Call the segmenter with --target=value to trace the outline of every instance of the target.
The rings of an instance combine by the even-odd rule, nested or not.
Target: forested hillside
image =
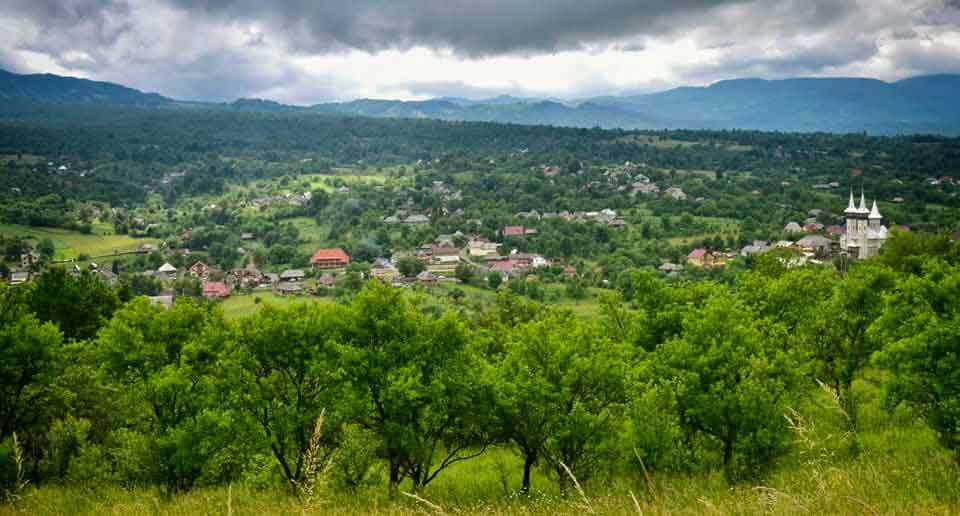
[[[447,98],[407,101],[384,99],[363,99],[341,102],[324,102],[309,106],[284,105],[267,99],[242,99],[227,103],[183,102],[109,83],[51,75],[20,75],[0,70],[0,99],[24,99],[45,102],[140,106],[179,109],[199,108],[231,111],[296,112],[358,116],[488,122],[540,125],[634,129],[734,129],[800,132],[864,132],[880,135],[913,134],[960,135],[960,112],[954,101],[955,92],[960,90],[960,75],[921,76],[890,83],[872,79],[844,78],[803,78],[779,80],[741,79],[721,81],[706,87],[682,87],[660,92],[631,96],[608,96],[564,101],[503,96],[482,100]]]

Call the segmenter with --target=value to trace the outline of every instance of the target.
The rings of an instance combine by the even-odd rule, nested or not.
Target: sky
[[[1,0],[0,13],[0,68],[20,73],[53,73],[109,81],[184,100],[229,101],[239,98],[265,98],[296,105],[361,98],[421,99],[445,96],[484,98],[503,94],[571,99],[643,93],[743,77],[852,76],[894,80],[922,74],[960,73],[960,0],[272,0]]]

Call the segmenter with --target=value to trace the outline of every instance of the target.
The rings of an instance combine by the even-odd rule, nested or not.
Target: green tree
[[[492,271],[487,274],[486,280],[488,284],[491,289],[495,290],[499,289],[500,285],[502,284],[503,278],[501,274],[497,271]]]
[[[651,358],[650,374],[663,388],[668,389],[676,403],[681,422],[688,431],[710,436],[719,445],[724,471],[730,481],[757,475],[786,449],[788,435],[784,415],[787,404],[794,399],[798,380],[796,360],[775,343],[784,339],[784,330],[778,325],[760,324],[755,315],[738,300],[727,296],[710,299],[701,309],[690,310],[684,318],[682,334],[661,346]]]
[[[449,314],[436,319],[422,315],[407,303],[404,292],[370,281],[351,303],[343,351],[344,367],[353,384],[355,417],[362,427],[372,431],[380,442],[381,457],[387,461],[390,493],[395,493],[401,480],[409,477],[415,490],[425,487],[449,466],[479,455],[487,447],[490,412],[483,408],[492,406],[492,394],[482,380],[476,354],[468,346],[470,337],[461,321]]]
[[[230,473],[227,468],[237,458],[243,456],[241,443],[228,415],[218,408],[216,401],[217,356],[223,333],[222,318],[215,307],[187,299],[179,299],[170,310],[151,305],[147,299],[139,297],[120,309],[98,335],[95,353],[105,380],[111,384],[114,396],[122,397],[128,410],[121,430],[126,442],[132,443],[133,467],[146,480],[162,484],[170,493],[191,488],[203,475],[219,479]]]
[[[900,279],[895,290],[888,296],[884,313],[870,329],[871,336],[885,342],[885,347],[874,356],[874,362],[892,373],[884,382],[885,401],[891,408],[902,402],[918,408],[930,427],[936,432],[942,445],[953,452],[960,463],[960,307],[955,296],[960,289],[960,267],[948,265],[936,260],[929,260],[922,266],[923,276],[906,276]]]
[[[506,436],[517,448],[524,460],[521,493],[529,493],[531,469],[542,459],[557,476],[561,492],[566,493],[571,486],[571,480],[560,464],[564,464],[580,479],[586,479],[601,466],[606,452],[610,451],[610,436],[615,434],[625,398],[625,379],[630,357],[623,346],[608,339],[598,325],[580,321],[565,312],[553,312],[547,317],[522,324],[509,333],[504,357],[497,365],[498,409]]]
[[[421,260],[411,257],[406,257],[399,260],[398,259],[397,266],[398,271],[405,277],[413,277],[424,270],[425,270],[425,265]]]
[[[56,251],[54,242],[50,238],[45,238],[38,243],[37,249],[41,256],[47,260],[52,259]]]
[[[308,450],[316,421],[325,408],[328,414],[322,443],[327,451],[331,450],[338,423],[343,415],[339,400],[340,389],[345,380],[339,362],[337,347],[341,338],[345,309],[338,305],[296,304],[283,309],[266,306],[251,317],[241,321],[229,340],[224,360],[226,375],[223,383],[229,402],[254,420],[278,464],[292,492],[296,493],[306,478]]]
[[[16,431],[22,432],[21,437],[41,431],[36,427],[45,423],[44,419],[56,398],[55,381],[62,362],[62,335],[54,324],[41,322],[29,311],[21,290],[0,284],[0,441],[6,438]]]
[[[858,401],[852,387],[857,374],[868,364],[872,354],[880,348],[882,342],[868,334],[867,330],[883,311],[883,295],[894,286],[896,274],[885,266],[867,263],[854,265],[842,280],[834,283],[830,296],[813,310],[798,327],[812,362],[814,377],[826,383],[834,392],[848,420],[850,428],[856,432],[858,425]]]
[[[108,321],[119,305],[119,299],[116,292],[105,284],[99,277],[87,271],[74,276],[61,267],[48,267],[33,284],[30,296],[30,309],[42,321],[50,321],[58,325],[66,339],[82,340],[94,337],[98,329]]]

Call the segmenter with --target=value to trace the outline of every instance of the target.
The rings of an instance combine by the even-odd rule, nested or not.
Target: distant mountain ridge
[[[189,102],[177,100],[111,83],[46,74],[21,75],[0,70],[0,99],[25,98],[42,102],[104,104],[160,108],[178,106],[276,113],[293,112],[399,118],[430,118],[442,120],[635,129],[745,129],[800,132],[867,132],[875,134],[922,133],[960,134],[960,102],[955,102],[960,86],[960,75],[939,75],[921,76],[890,83],[874,79],[853,78],[737,79],[721,81],[705,87],[681,87],[657,93],[627,96],[603,96],[573,102],[515,97],[505,95],[479,100],[451,97],[419,101],[367,99],[302,106],[287,105],[264,99],[239,99],[230,103]]]
[[[25,75],[17,74],[0,69],[0,98],[29,98],[37,101],[126,105],[155,107],[171,103],[172,100],[155,93],[145,93],[135,89],[112,83],[48,74],[31,74]]]

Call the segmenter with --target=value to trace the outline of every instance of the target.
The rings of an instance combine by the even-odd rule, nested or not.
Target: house
[[[796,222],[790,222],[784,227],[784,231],[790,233],[798,233],[803,231],[803,228]]]
[[[320,287],[330,289],[334,288],[336,283],[335,279],[332,275],[328,274],[323,274],[320,279],[319,277],[318,284]]]
[[[156,251],[160,248],[155,244],[149,243],[145,243],[147,244],[142,244],[139,248],[139,252],[142,253],[148,253]]]
[[[23,284],[29,282],[31,278],[29,272],[23,271],[19,271],[17,272],[13,272],[10,274],[9,283],[11,285],[18,285]]]
[[[503,260],[498,260],[491,262],[490,267],[491,267],[491,271],[495,271],[499,273],[503,276],[507,276],[508,277],[516,273],[516,265],[514,261],[509,259]]]
[[[744,246],[740,251],[740,256],[746,256],[755,254],[759,254],[764,252],[770,247],[766,241],[756,240],[752,244]]]
[[[208,277],[210,270],[210,266],[200,260],[192,265],[188,268],[188,272],[191,276],[202,279],[206,279]]]
[[[567,265],[562,269],[561,274],[564,276],[570,277],[578,275],[577,274],[577,269],[571,265]]]
[[[436,274],[454,274],[461,260],[459,255],[434,255],[426,269]]]
[[[173,295],[167,294],[166,295],[148,296],[148,299],[151,305],[155,306],[159,306],[165,309],[170,309],[174,301]]]
[[[311,258],[310,262],[312,267],[316,269],[334,269],[346,267],[350,262],[350,258],[344,250],[340,248],[334,248],[330,249],[318,249]]]
[[[404,224],[415,225],[422,225],[429,224],[430,220],[427,216],[418,214],[414,214],[416,215],[411,215],[405,218],[403,221]]]
[[[156,276],[160,279],[166,281],[171,281],[176,279],[177,273],[177,268],[168,262],[165,262],[161,267],[156,270]]]
[[[503,237],[521,237],[525,235],[525,231],[523,226],[507,226],[502,229],[501,233]]]
[[[468,253],[471,257],[484,258],[493,255],[498,255],[500,245],[502,244],[489,242],[482,239],[475,239],[468,242]]]
[[[561,174],[561,167],[553,165],[555,166],[544,166],[542,170],[543,174],[548,177],[552,177]]]
[[[438,279],[436,275],[429,271],[426,270],[419,273],[416,277],[417,281],[422,285],[427,286],[433,285]]]
[[[688,255],[687,260],[691,265],[699,267],[703,267],[708,264],[708,260],[710,256],[706,249],[702,248],[698,248],[691,251]]]
[[[226,299],[231,293],[224,282],[204,282],[202,286],[202,293],[205,298],[210,299]]]
[[[296,269],[290,269],[292,270],[287,270],[280,274],[279,279],[281,283],[300,282],[305,278],[305,274],[302,270]]]
[[[240,237],[241,240],[246,241],[253,240],[254,238],[254,234],[252,233],[242,233]]]
[[[297,282],[282,282],[277,285],[275,290],[278,295],[297,295],[302,294],[303,288],[301,284]]]
[[[677,187],[669,187],[664,191],[665,195],[669,196],[675,200],[681,201],[687,199],[687,195],[681,188]]]
[[[812,252],[818,254],[824,254],[829,250],[833,242],[832,240],[820,235],[807,235],[797,241],[795,245],[805,252]]]
[[[667,262],[661,265],[658,269],[662,272],[670,275],[677,274],[683,271],[683,266],[681,265]]]
[[[371,276],[382,281],[391,283],[399,279],[399,272],[393,264],[388,260],[380,258],[375,259],[370,271]]]
[[[906,201],[905,200],[902,196],[897,196],[892,199],[892,202],[899,204],[900,204]]]
[[[806,223],[803,227],[803,231],[809,233],[813,233],[822,230],[824,227],[824,225],[820,223],[814,222],[812,223]]]
[[[836,225],[830,225],[825,228],[827,235],[832,236],[839,236],[845,234],[846,228],[842,226]]]

